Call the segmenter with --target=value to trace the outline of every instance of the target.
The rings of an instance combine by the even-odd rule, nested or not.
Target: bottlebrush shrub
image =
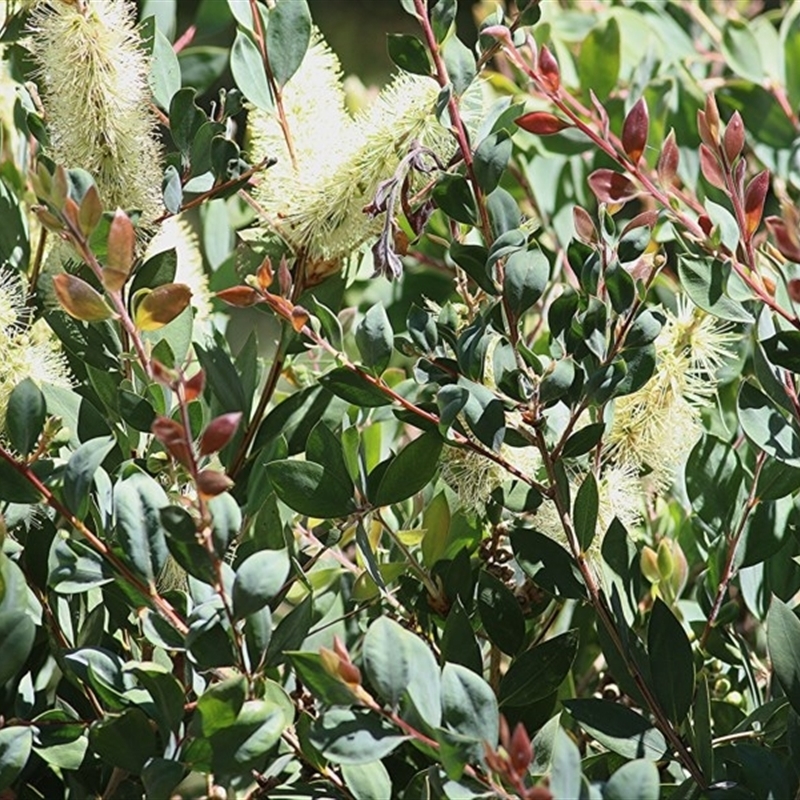
[[[144,19],[130,0],[9,2],[3,28],[0,267],[0,793],[3,798],[478,798],[793,798],[800,778],[800,539],[800,224],[797,143],[800,126],[800,15],[794,6],[759,13],[757,4],[525,2],[478,11],[480,31],[474,50],[457,36],[455,0],[401,0],[418,32],[389,35],[388,51],[399,73],[354,116],[338,60],[313,24],[305,0],[203,2],[194,25],[178,31],[172,4],[141,3]],[[209,96],[228,68],[236,85]]]

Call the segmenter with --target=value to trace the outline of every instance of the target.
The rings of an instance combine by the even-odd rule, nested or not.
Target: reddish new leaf
[[[116,316],[114,312],[108,307],[103,298],[92,286],[83,280],[68,273],[62,273],[53,277],[54,288],[60,304],[69,315],[82,321],[93,322],[105,320]]]
[[[598,240],[598,236],[596,228],[592,219],[588,212],[580,206],[573,207],[573,221],[575,230],[578,238],[588,244],[592,244]]]
[[[745,190],[744,199],[744,207],[746,231],[746,238],[750,239],[758,228],[762,218],[766,196],[770,183],[770,174],[768,170],[763,170],[752,179]]]
[[[525,774],[533,756],[533,750],[531,742],[523,723],[519,722],[515,727],[510,741],[509,758],[512,766],[517,773],[521,774]]]
[[[301,332],[308,322],[310,318],[310,316],[307,310],[300,306],[294,306],[290,313],[290,318],[293,329],[297,332]]]
[[[542,136],[552,135],[558,133],[566,128],[571,127],[570,123],[548,112],[540,111],[536,111],[524,115],[514,120],[518,126],[531,133]]]
[[[196,481],[197,488],[200,494],[209,497],[213,497],[223,493],[232,487],[234,483],[228,476],[223,473],[207,469],[201,471],[197,474]]]
[[[226,446],[235,433],[242,418],[242,412],[231,412],[219,416],[212,420],[205,429],[201,437],[199,445],[199,452],[203,455],[208,455],[219,451]]]
[[[201,369],[185,382],[184,387],[184,398],[186,402],[190,402],[201,395],[205,386],[205,372]]]
[[[183,428],[177,421],[166,417],[157,417],[150,428],[152,432],[174,459],[191,469],[192,455]]]
[[[800,239],[798,239],[798,232],[792,229],[786,224],[784,220],[776,216],[770,216],[764,220],[775,241],[775,245],[780,252],[787,260],[800,264]]]
[[[738,111],[735,111],[727,125],[725,130],[723,142],[725,154],[729,163],[733,163],[735,159],[739,156],[743,148],[745,140],[745,135],[743,121]]]
[[[117,208],[111,223],[108,234],[106,267],[114,272],[126,277],[130,274],[134,258],[135,242],[135,228],[127,215],[121,208]]]
[[[640,213],[631,220],[623,229],[620,236],[624,236],[628,231],[643,227],[653,228],[658,218],[658,212],[654,210],[649,210]]]
[[[800,303],[800,279],[793,279],[788,282],[788,293],[790,298],[793,302]]]
[[[624,203],[636,197],[640,193],[634,183],[624,175],[608,169],[598,169],[589,175],[588,182],[591,189],[599,201],[612,204]]]
[[[649,115],[647,106],[644,98],[640,98],[631,109],[626,117],[623,126],[621,140],[623,148],[634,165],[638,163],[646,147],[649,129]]]
[[[103,209],[97,188],[92,184],[86,192],[80,204],[79,217],[79,221],[80,229],[84,236],[88,237],[99,223],[102,216]]]
[[[708,182],[719,189],[725,189],[725,184],[724,175],[716,157],[709,147],[702,143],[699,148],[700,152],[700,159],[701,171]]]
[[[242,308],[252,306],[256,304],[262,299],[260,294],[254,289],[248,286],[241,285],[232,287],[218,292],[216,296],[228,304],[233,306]]]
[[[665,187],[671,185],[674,181],[678,170],[680,154],[676,144],[674,130],[670,130],[670,132],[664,141],[660,155],[657,164],[657,170],[660,182]]]
[[[560,84],[560,72],[558,64],[555,58],[545,44],[543,45],[539,53],[538,62],[539,79],[541,84],[547,91],[554,92],[558,91]]]

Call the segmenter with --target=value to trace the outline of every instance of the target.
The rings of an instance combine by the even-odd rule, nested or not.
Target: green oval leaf
[[[292,509],[308,516],[323,518],[340,517],[346,516],[355,510],[352,484],[346,484],[340,477],[316,463],[293,460],[277,460],[266,465],[268,476],[279,498]]]
[[[428,484],[432,479],[438,466],[438,459],[443,444],[438,432],[429,431],[410,443],[391,460],[385,470],[372,500],[376,506],[384,506],[399,502],[414,495]]]
[[[650,667],[653,680],[652,686],[668,717],[676,724],[680,724],[684,719],[691,705],[694,693],[695,671],[691,646],[682,625],[662,600],[657,598],[654,604],[650,619],[647,638]]]
[[[21,454],[27,455],[34,449],[44,425],[46,413],[46,406],[44,396],[31,378],[26,378],[13,389],[8,399],[8,404],[6,414],[6,432],[13,447]]]

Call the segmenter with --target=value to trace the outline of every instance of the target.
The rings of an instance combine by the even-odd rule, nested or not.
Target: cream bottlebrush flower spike
[[[0,271],[0,351],[4,355],[0,361],[0,436],[4,430],[6,413],[9,397],[14,388],[26,378],[30,378],[39,385],[46,383],[64,387],[71,386],[68,368],[58,342],[44,322],[40,320],[31,327],[26,326],[27,313],[23,288],[18,277],[7,271]]]
[[[150,94],[147,85],[148,63],[134,25],[134,4],[124,0],[52,0],[35,6],[31,19],[31,51],[38,65],[38,77],[43,85],[43,99],[51,141],[50,155],[58,163],[68,168],[84,168],[92,174],[104,205],[109,208],[139,209],[144,223],[155,219],[161,211],[161,192],[160,147],[155,136],[156,121],[149,107]]]
[[[283,135],[275,117],[259,110],[251,114],[250,135],[256,157],[275,156],[280,162],[267,172],[256,195],[270,225],[296,252],[307,255],[312,282],[339,269],[343,260],[380,232],[383,224],[363,211],[374,200],[379,184],[393,175],[414,139],[446,157],[454,150],[448,134],[432,113],[439,87],[433,79],[403,74],[395,79],[368,110],[354,120],[347,113],[338,60],[317,32],[300,68],[286,86],[283,95],[286,116],[296,152],[296,166],[292,165]]]
[[[667,321],[655,343],[657,362],[655,374],[640,390],[615,400],[613,420],[607,438],[609,449],[605,456],[621,464],[629,464],[639,468],[648,467],[652,470],[647,482],[658,491],[669,485],[701,434],[700,413],[717,388],[717,373],[725,359],[731,355],[731,346],[738,336],[727,326],[721,324],[680,296],[676,315],[667,311]]]

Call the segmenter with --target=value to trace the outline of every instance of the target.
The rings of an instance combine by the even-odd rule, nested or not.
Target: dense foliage
[[[193,26],[179,31],[172,0],[8,0],[2,36],[0,218],[0,797],[14,798],[522,798],[529,800],[796,797],[800,783],[800,513],[800,165],[800,4],[764,12],[758,3],[650,1],[477,4],[478,43],[474,50],[457,38],[455,0],[398,0],[419,33],[388,34],[388,52],[400,72],[380,93],[344,76],[301,0],[203,0]]]

